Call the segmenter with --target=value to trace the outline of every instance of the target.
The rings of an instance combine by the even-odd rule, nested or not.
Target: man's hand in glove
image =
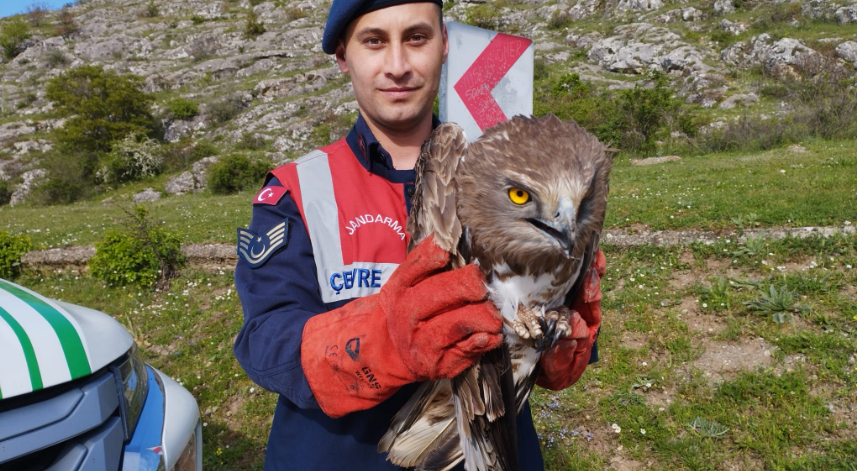
[[[569,321],[572,331],[568,336],[556,342],[553,348],[544,353],[540,361],[542,372],[536,383],[542,387],[553,390],[562,390],[575,383],[584,372],[589,362],[591,351],[601,324],[601,296],[600,281],[606,271],[606,259],[599,249],[596,259],[589,270],[584,274],[583,289],[571,305],[572,315]]]
[[[502,341],[502,317],[489,299],[481,271],[472,264],[456,270],[444,271],[449,261],[449,253],[438,247],[430,236],[420,243],[395,270],[379,293],[358,299],[340,308],[314,316],[305,324],[301,347],[301,363],[313,394],[324,412],[333,417],[369,408],[389,397],[403,385],[413,382],[453,377],[468,367],[482,354],[499,346]]]

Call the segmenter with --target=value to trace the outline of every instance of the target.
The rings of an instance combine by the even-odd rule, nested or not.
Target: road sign
[[[458,123],[464,130],[469,141],[473,141],[480,136],[485,129],[518,114],[528,115],[532,113],[534,48],[530,39],[487,30],[455,22],[447,22],[450,49],[448,59],[443,68],[440,91],[440,119],[445,122],[449,121]]]

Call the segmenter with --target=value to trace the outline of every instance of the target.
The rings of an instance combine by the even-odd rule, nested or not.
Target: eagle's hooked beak
[[[564,195],[560,200],[555,211],[554,216],[551,220],[547,220],[539,218],[534,218],[527,220],[535,227],[563,250],[567,256],[570,254],[574,233],[576,226],[576,209],[572,199]]]

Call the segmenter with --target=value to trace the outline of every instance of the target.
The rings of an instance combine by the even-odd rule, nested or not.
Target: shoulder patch
[[[265,234],[257,234],[249,229],[237,228],[238,240],[237,255],[251,268],[257,268],[265,263],[270,256],[280,249],[286,247],[288,243],[290,230],[290,223],[288,219],[276,225]]]
[[[266,186],[257,194],[253,201],[253,205],[258,204],[275,205],[279,202],[283,195],[287,193],[288,189],[282,186]]]

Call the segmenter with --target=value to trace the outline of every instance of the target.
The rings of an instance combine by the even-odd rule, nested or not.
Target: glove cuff
[[[335,418],[353,412],[370,408],[392,396],[402,386],[417,380],[404,365],[389,336],[386,315],[378,304],[378,295],[371,295],[354,301],[340,308],[314,316],[307,321],[303,330],[301,346],[301,363],[310,387],[321,409],[328,415]]]

